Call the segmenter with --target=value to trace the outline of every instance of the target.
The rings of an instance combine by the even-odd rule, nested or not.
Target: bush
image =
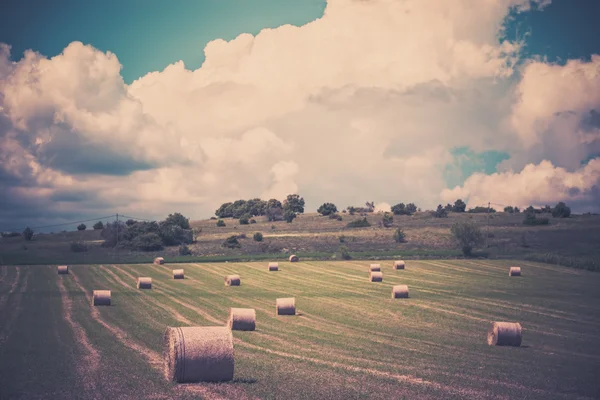
[[[115,221],[114,222],[106,224],[102,230],[101,236],[104,240],[103,247],[116,247],[117,243],[127,239],[126,238],[127,229],[124,223]]]
[[[290,211],[295,214],[300,213],[304,213],[304,209],[305,203],[304,199],[297,194],[289,194],[283,203],[283,208],[285,212]],[[292,221],[287,221],[290,222]]]
[[[181,244],[178,249],[179,255],[186,256],[188,255],[192,255],[192,251],[191,250],[186,244]]]
[[[539,218],[536,217],[535,213],[531,213],[529,212],[525,214],[525,216],[523,222],[524,225],[536,226],[541,225],[549,225],[549,219],[545,217]]]
[[[250,224],[254,224],[258,222],[253,218],[249,220]]]
[[[466,208],[466,203],[463,202],[462,199],[457,199],[452,207],[452,211],[455,212],[464,212]]]
[[[394,233],[393,237],[394,237],[395,242],[400,243],[406,242],[406,238],[405,240],[406,235],[405,234],[401,228],[397,228]]]
[[[192,230],[188,229],[183,229],[178,225],[174,225],[168,224],[163,220],[159,225],[159,235],[164,245],[169,246],[177,245],[182,244],[191,244],[193,241],[193,234]]]
[[[34,232],[30,227],[26,227],[22,234],[26,241],[28,241],[32,240],[34,233]]]
[[[239,220],[240,225],[248,225],[249,223],[249,216],[247,215],[243,215]]]
[[[559,202],[552,210],[552,216],[556,218],[565,218],[569,217],[571,213],[571,209],[563,202]]]
[[[448,216],[447,213],[446,209],[440,204],[441,205],[438,205],[437,209],[434,213],[434,216],[438,218],[445,218]]]
[[[471,255],[473,247],[477,246],[483,242],[483,236],[479,227],[472,222],[460,222],[462,223],[457,223],[452,226],[451,232],[455,239],[461,247],[462,252],[467,257]]]
[[[219,227],[224,227],[226,226],[225,222],[221,219],[218,219],[216,223],[216,226]]]
[[[158,234],[153,232],[148,232],[135,237],[130,244],[133,248],[144,251],[154,251],[161,250],[163,247],[162,239]]]
[[[344,235],[340,235],[339,238],[340,243],[344,243],[346,240],[346,236]]]
[[[233,249],[234,248],[240,248],[241,246],[236,235],[234,235],[229,237],[223,242],[222,247],[225,247]]]
[[[70,247],[72,252],[86,252],[88,249],[87,244],[83,241],[75,241],[70,243]]]
[[[296,217],[297,216],[295,212],[291,210],[287,210],[284,214],[284,220],[289,223],[291,223]]]
[[[482,206],[478,206],[468,210],[469,213],[488,213],[488,209],[490,213],[495,213],[496,211],[495,209],[490,207],[490,208]]]
[[[135,224],[136,224],[137,221],[136,221],[132,219],[128,219],[125,224],[129,227]]]
[[[362,218],[364,219],[360,219],[349,222],[347,225],[348,229],[349,228],[368,227],[371,226],[366,217]]]
[[[405,205],[404,203],[399,203],[391,207],[391,211],[396,215],[413,215],[417,210],[417,206],[413,203],[409,203]]]
[[[343,220],[342,216],[338,214],[335,219],[338,221],[342,221]]]
[[[189,220],[190,219],[185,217],[181,214],[179,213],[175,213],[173,214],[169,214],[167,218],[166,218],[164,222],[169,225],[174,225],[178,226],[183,229],[190,229]]]
[[[78,225],[77,228],[78,231],[83,231],[87,229],[85,228],[87,228],[85,224],[81,223],[83,224]]]
[[[337,207],[332,203],[323,203],[317,210],[318,213],[324,216],[325,216],[338,213],[337,212]]]
[[[338,254],[340,259],[347,260],[353,259],[352,258],[349,251],[349,250],[346,245],[341,245],[338,250]]]
[[[262,242],[263,238],[263,234],[260,232],[256,232],[255,234],[254,232],[253,239],[257,242]]]
[[[393,223],[393,214],[388,212],[385,212],[382,219],[383,226],[387,228],[387,227],[391,227]]]
[[[104,229],[104,223],[103,225],[102,221],[99,221],[93,225],[93,229],[96,230],[100,230]]]

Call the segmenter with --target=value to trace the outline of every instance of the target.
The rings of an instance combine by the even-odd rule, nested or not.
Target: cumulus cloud
[[[213,40],[206,47],[203,67],[189,71],[180,60],[161,71],[151,72],[127,86],[121,77],[118,56],[75,41],[51,59],[29,50],[19,62],[10,61],[7,46],[0,46],[0,180],[10,188],[1,195],[17,208],[19,204],[63,216],[70,210],[74,215],[114,211],[158,218],[178,210],[198,219],[211,215],[222,202],[257,196],[283,198],[287,193],[300,192],[310,210],[327,201],[348,205],[374,199],[391,204],[413,202],[424,208],[436,206],[445,187],[444,172],[453,159],[450,149],[467,146],[478,152],[493,150],[510,152],[511,158],[500,167],[519,171],[534,157],[546,158],[568,170],[591,154],[587,147],[597,145],[597,130],[590,115],[600,100],[588,91],[583,100],[570,99],[580,95],[576,88],[598,85],[598,57],[589,62],[571,62],[563,67],[532,61],[519,73],[516,68],[523,43],[500,40],[503,21],[512,9],[526,10],[531,4],[544,5],[549,1],[509,0],[484,1],[468,0],[406,0],[329,0],[323,17],[300,27],[288,26],[263,30],[255,36],[245,33],[230,41]],[[555,151],[576,138],[568,153]],[[5,211],[0,220],[8,221],[15,214]],[[476,193],[469,185],[464,194]]]

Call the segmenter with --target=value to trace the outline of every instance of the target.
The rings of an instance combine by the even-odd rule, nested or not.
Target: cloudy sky
[[[326,200],[343,207],[352,204],[414,202],[425,210],[461,197],[470,207],[487,203],[527,206],[567,202],[576,212],[600,212],[600,29],[594,16],[600,15],[600,2],[593,0],[243,0],[183,0],[170,3],[158,0],[85,2],[72,0],[39,3],[32,0],[5,0],[0,20],[0,230],[64,222],[117,213],[155,219],[177,210],[194,219],[209,218],[222,202],[243,198],[283,198],[290,193],[300,193],[312,212]]]

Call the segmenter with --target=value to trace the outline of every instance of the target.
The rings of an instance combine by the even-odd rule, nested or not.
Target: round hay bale
[[[407,298],[409,297],[409,293],[408,286],[406,285],[394,285],[392,291],[392,298]]]
[[[234,373],[234,362],[233,339],[231,331],[228,327],[212,327],[167,327],[163,337],[163,352],[165,373],[167,380],[179,383],[209,382],[232,381]]]
[[[164,264],[164,258],[162,257],[156,257],[154,260],[154,264],[158,264],[160,265]]]
[[[60,266],[58,266],[57,269],[58,274],[69,274],[69,271],[68,266],[64,265]]]
[[[299,257],[296,255],[290,255],[289,260],[289,262],[297,262],[299,261]]]
[[[174,279],[184,279],[184,269],[177,269],[173,270],[173,275]]]
[[[394,269],[398,270],[401,269],[405,269],[405,262],[403,260],[399,260],[394,262]]]
[[[251,331],[255,331],[256,321],[256,313],[255,309],[241,308],[230,308],[229,318],[227,324],[228,328],[232,330]]]
[[[238,275],[228,275],[225,279],[225,286],[239,286],[240,284],[240,276]]]
[[[278,271],[278,263],[276,262],[270,262],[268,265],[268,270],[271,271]]]
[[[522,341],[522,329],[520,323],[502,322],[492,322],[492,323],[488,331],[487,341],[490,346],[520,346]]]
[[[277,299],[276,300],[276,315],[296,315],[295,298],[279,298]]]
[[[101,305],[110,306],[111,304],[111,291],[109,290],[94,290],[93,293],[93,305],[96,306],[103,306]]]
[[[369,268],[370,273],[371,272],[374,272],[381,271],[381,267],[380,264],[371,264]]]
[[[382,282],[383,278],[383,275],[381,271],[371,271],[370,274],[370,281],[373,282]]]
[[[137,288],[140,289],[151,289],[152,287],[152,278],[150,277],[138,277],[137,284]]]
[[[521,276],[521,268],[519,267],[510,267],[509,272],[509,276]]]

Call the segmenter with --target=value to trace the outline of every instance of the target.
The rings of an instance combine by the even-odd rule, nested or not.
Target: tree
[[[506,206],[505,208],[504,206],[504,212],[507,213],[514,213],[514,207],[510,206]]]
[[[404,203],[399,203],[391,207],[391,211],[396,215],[403,215],[407,212],[405,212],[406,206]]]
[[[318,213],[324,216],[337,213],[337,207],[332,203],[323,203],[317,210]]]
[[[398,243],[402,243],[406,241],[405,236],[405,234],[401,228],[397,228],[394,233],[394,240]]]
[[[26,228],[23,232],[23,234],[22,234],[26,241],[31,241],[33,237],[34,233],[34,232],[30,227],[26,227]]]
[[[124,223],[120,221],[114,221],[114,222],[106,224],[102,230],[101,235],[104,240],[103,247],[115,247],[118,242],[122,242],[125,238],[125,234],[127,229]]]
[[[447,212],[444,207],[440,204],[439,204],[436,211],[435,210],[434,216],[438,218],[444,218],[448,216],[447,213]]]
[[[405,208],[405,213],[408,215],[412,215],[417,212],[417,206],[413,203],[408,203]]]
[[[232,248],[240,248],[241,246],[236,235],[234,235],[229,237],[223,242],[222,247]]]
[[[273,208],[283,208],[282,202],[276,199],[270,199],[267,201],[266,208],[266,209]]]
[[[393,214],[389,212],[385,212],[382,219],[382,223],[384,227],[391,227],[393,223]]]
[[[182,228],[183,229],[190,229],[189,218],[184,217],[181,213],[176,213],[172,214],[169,214],[167,218],[163,221],[167,224],[172,225],[176,225]]]
[[[460,246],[463,253],[467,257],[471,255],[473,247],[480,245],[483,241],[483,236],[481,231],[479,227],[472,222],[462,222],[454,224],[451,228],[451,232],[457,242]]]
[[[563,202],[559,202],[552,210],[552,216],[556,218],[565,218],[569,217],[571,213],[571,209]]]
[[[260,232],[256,232],[255,234],[254,232],[253,238],[255,241],[260,242],[263,240],[263,234]]]
[[[165,221],[159,222],[159,231],[158,233],[161,238],[163,245],[170,246],[182,244],[189,244],[193,242],[193,232],[189,229],[182,229],[179,225],[169,224]]]
[[[462,199],[457,199],[454,204],[452,208],[452,211],[455,212],[465,212],[466,208],[466,203],[463,202]]]
[[[248,215],[247,214],[240,217],[239,222],[242,226],[243,223],[244,225],[249,224],[249,219],[250,219]]]
[[[272,222],[273,221],[280,221],[284,219],[284,211],[282,207],[274,207],[272,208],[268,208],[266,212],[266,214],[268,221]]]
[[[102,230],[104,227],[104,223],[103,225],[102,221],[99,221],[93,225],[93,229],[96,230]]]
[[[452,212],[453,210],[453,206],[449,203],[448,202],[446,206],[444,206],[444,210],[447,212]]]
[[[553,209],[548,205],[545,205],[545,206],[541,208],[541,213],[552,213]]]
[[[304,199],[297,194],[289,194],[283,203],[283,208],[285,212],[290,211],[294,213],[304,213],[304,209],[305,203]],[[286,220],[287,222],[287,217]]]
[[[81,223],[81,224],[77,226],[77,230],[79,231],[83,231],[87,229],[85,228],[87,228],[85,224]]]
[[[161,237],[156,233],[152,232],[148,232],[135,237],[131,243],[131,247],[139,250],[146,251],[155,251],[163,249],[163,243]]]
[[[136,221],[132,219],[128,219],[125,224],[129,227],[135,224],[136,224],[137,221]]]
[[[290,210],[285,211],[285,212],[283,217],[286,222],[291,223],[296,217],[297,216],[296,213]]]

